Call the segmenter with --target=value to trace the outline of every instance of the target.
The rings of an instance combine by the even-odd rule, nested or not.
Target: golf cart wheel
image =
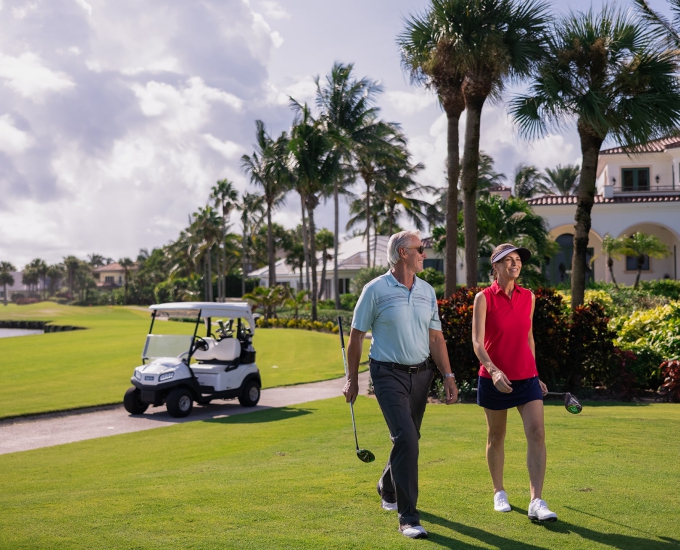
[[[149,405],[142,402],[141,399],[141,391],[137,388],[133,386],[128,389],[125,393],[124,398],[124,406],[127,411],[131,414],[143,414],[147,409]]]
[[[186,417],[192,411],[193,405],[193,400],[191,392],[187,389],[183,388],[178,388],[171,391],[168,396],[166,402],[166,406],[169,414],[176,418]]]
[[[256,406],[259,401],[260,397],[260,385],[255,381],[253,380],[247,383],[242,393],[238,398],[240,404],[244,407],[252,407]]]

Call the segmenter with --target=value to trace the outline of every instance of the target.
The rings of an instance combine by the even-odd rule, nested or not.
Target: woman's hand
[[[547,395],[548,391],[548,389],[546,385],[539,379],[539,383],[543,396]]]
[[[503,372],[499,370],[495,370],[492,375],[492,380],[495,386],[499,391],[504,393],[508,393],[512,392],[511,382]]]

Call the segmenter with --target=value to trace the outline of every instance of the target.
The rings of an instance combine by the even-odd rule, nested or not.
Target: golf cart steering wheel
[[[194,343],[194,349],[197,350],[204,351],[208,351],[209,347],[209,343],[207,341],[200,337],[196,336],[196,339]]]

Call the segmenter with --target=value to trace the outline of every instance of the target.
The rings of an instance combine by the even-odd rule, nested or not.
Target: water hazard
[[[44,334],[44,330],[28,329],[14,329],[0,328],[0,338],[23,336],[33,335],[40,334]]]

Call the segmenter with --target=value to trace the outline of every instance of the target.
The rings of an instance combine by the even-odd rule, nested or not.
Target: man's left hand
[[[452,377],[445,377],[444,380],[444,386],[446,394],[446,404],[449,405],[458,402],[458,389],[454,380]]]

